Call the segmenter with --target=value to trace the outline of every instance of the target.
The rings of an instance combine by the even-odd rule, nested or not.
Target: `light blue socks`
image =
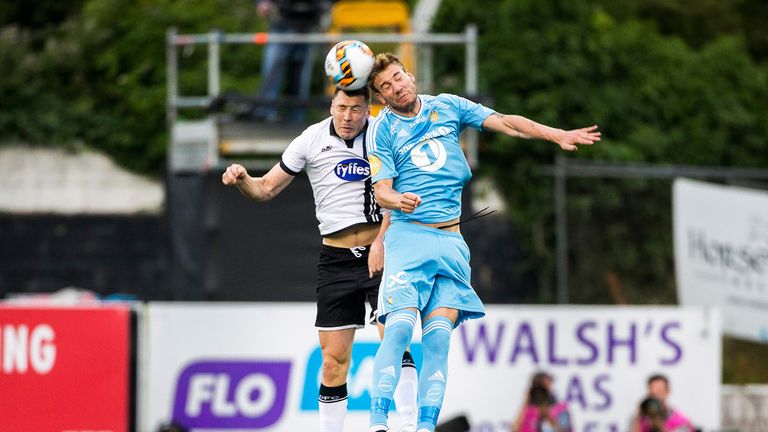
[[[386,430],[387,420],[395,389],[398,383],[402,365],[402,356],[411,340],[416,322],[416,311],[404,309],[392,312],[386,318],[384,337],[375,357],[371,393],[371,410],[370,423],[372,427],[381,425],[383,430]]]
[[[434,316],[424,323],[422,331],[422,341],[423,361],[419,379],[419,392],[418,396],[419,406],[418,422],[417,426],[419,430],[425,429],[431,432],[435,429],[446,388],[448,355],[453,324],[450,319],[440,316]]]

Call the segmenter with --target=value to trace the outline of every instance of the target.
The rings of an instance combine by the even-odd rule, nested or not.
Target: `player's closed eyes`
[[[353,114],[359,114],[363,112],[363,107],[358,105],[353,106],[337,105],[336,107],[335,105],[335,110],[340,113],[346,112],[348,108]]]
[[[397,82],[398,82],[402,81],[403,77],[402,73],[397,72],[393,77],[392,81]],[[383,91],[387,91],[391,88],[391,84],[388,82],[381,85],[382,92]]]

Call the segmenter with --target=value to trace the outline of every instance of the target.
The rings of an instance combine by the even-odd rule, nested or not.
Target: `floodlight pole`
[[[477,96],[478,90],[478,79],[477,66],[478,50],[477,43],[478,37],[477,26],[473,24],[468,24],[465,29],[466,46],[465,51],[465,92],[468,97],[473,98]],[[472,169],[476,169],[479,163],[478,148],[479,135],[477,130],[473,128],[468,128],[465,133],[466,143],[466,150],[468,162]]]
[[[557,295],[557,303],[566,305],[569,301],[569,295],[568,280],[569,276],[568,255],[567,222],[566,193],[566,172],[567,158],[559,153],[555,157],[554,180],[555,217],[556,231],[556,247]]]
[[[169,129],[176,119],[177,113],[176,100],[178,96],[178,57],[176,45],[174,43],[177,33],[176,28],[169,28],[166,33],[166,75],[167,79],[166,112],[166,118]]]
[[[209,98],[218,96],[220,93],[220,42],[222,38],[222,33],[218,30],[214,30],[208,33],[208,96]]]

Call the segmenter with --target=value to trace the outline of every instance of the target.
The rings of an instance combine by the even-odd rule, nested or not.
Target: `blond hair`
[[[378,90],[375,86],[374,81],[379,74],[389,66],[393,64],[398,66],[404,70],[402,71],[408,72],[404,65],[398,57],[392,53],[388,52],[376,54],[369,78],[369,87],[373,92],[378,93]]]

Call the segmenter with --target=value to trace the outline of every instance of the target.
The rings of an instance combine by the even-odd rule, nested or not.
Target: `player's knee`
[[[452,323],[446,318],[441,318],[437,319],[431,319],[423,326],[422,344],[425,357],[429,356],[431,360],[441,361],[447,358],[450,345],[450,340],[452,328]]]
[[[387,322],[385,327],[383,344],[395,348],[399,351],[404,351],[410,342],[416,322],[416,312],[409,310],[402,310],[391,313],[387,319]]]
[[[345,377],[348,371],[349,365],[349,359],[342,356],[337,356],[330,353],[323,353],[322,374],[325,382],[331,382],[341,377]]]
[[[410,329],[403,325],[398,325],[387,329],[385,333],[385,338],[387,338],[396,346],[405,349],[410,341],[413,331],[411,327]]]

